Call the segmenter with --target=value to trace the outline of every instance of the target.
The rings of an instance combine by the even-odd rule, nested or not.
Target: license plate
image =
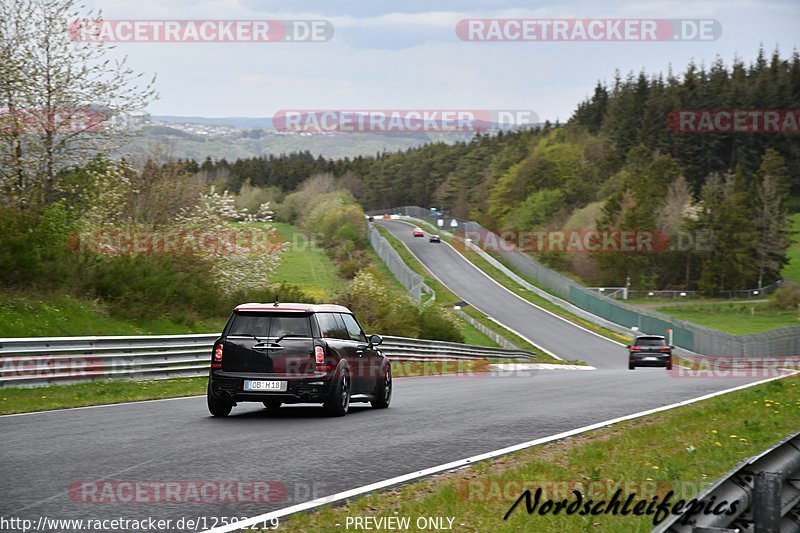
[[[660,360],[656,357],[645,357],[644,360],[649,361],[657,361]]]
[[[285,392],[287,389],[287,381],[275,381],[253,380],[245,380],[244,385],[244,391],[270,391]]]

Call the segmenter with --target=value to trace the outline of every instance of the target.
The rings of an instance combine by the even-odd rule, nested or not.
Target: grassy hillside
[[[96,302],[81,300],[62,295],[37,295],[22,293],[3,292],[0,302],[0,337],[71,336],[94,335],[139,335],[204,333],[221,331],[227,317],[198,322],[181,323],[165,318],[154,320],[136,320],[116,318],[110,315],[106,309]]]
[[[228,315],[202,321],[173,320],[167,317],[150,320],[139,320],[115,317],[100,303],[58,294],[42,294],[4,291],[0,303],[0,337],[111,335],[141,335],[207,333],[221,330]],[[275,223],[276,229],[284,240],[289,243],[282,257],[282,262],[274,277],[274,281],[296,285],[309,295],[321,299],[327,298],[347,283],[338,277],[336,267],[323,250],[311,245],[310,241],[300,231],[288,224]]]
[[[285,248],[280,265],[273,279],[277,282],[284,282],[300,287],[304,292],[317,299],[323,300],[329,298],[347,283],[338,276],[336,266],[322,248],[318,246],[302,232],[290,224],[275,222],[273,225],[283,241],[289,243]]]
[[[773,309],[765,303],[720,303],[718,304],[689,304],[677,306],[666,306],[655,309],[659,312],[706,327],[734,334],[744,334],[757,333],[773,329],[794,326],[800,326],[800,316],[797,311]]]

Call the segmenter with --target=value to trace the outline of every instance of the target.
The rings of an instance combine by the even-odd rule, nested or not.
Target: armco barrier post
[[[753,515],[754,529],[755,533],[780,533],[781,513],[781,486],[782,482],[780,473],[762,471],[756,474],[754,484],[754,494]]]

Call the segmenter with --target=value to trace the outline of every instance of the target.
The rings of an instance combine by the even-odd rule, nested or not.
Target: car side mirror
[[[673,349],[676,347],[673,345],[669,345],[670,350],[671,349]]]
[[[368,340],[370,345],[372,346],[376,346],[381,344],[383,340],[382,337],[376,334],[374,334],[369,336]]]

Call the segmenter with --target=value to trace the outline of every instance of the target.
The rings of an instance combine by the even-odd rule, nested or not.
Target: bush
[[[247,301],[265,302],[265,303],[277,301],[282,302],[311,303],[319,303],[316,298],[308,294],[296,285],[281,282],[279,285],[275,285],[266,289],[244,293],[238,293],[231,298],[231,307]]]
[[[421,306],[418,316],[419,337],[425,339],[464,343],[464,339],[455,316],[448,310],[433,305]]]
[[[379,282],[378,278],[370,271],[365,269],[359,272],[342,292],[336,297],[336,301],[352,310],[356,315],[363,328],[369,333],[414,337],[418,335],[417,327],[416,312],[410,300],[398,291],[393,291],[385,285]]]
[[[75,225],[67,209],[60,203],[50,205],[38,212],[22,212],[12,209],[0,209],[0,284],[19,288],[30,287],[41,289],[49,289],[61,286],[80,271],[80,257],[67,249],[68,236],[74,231]]]
[[[416,304],[402,291],[391,288],[379,282],[377,277],[368,268],[359,272],[337,298],[337,302],[351,309],[356,315],[365,331],[371,333],[456,342],[464,342],[457,320],[450,312],[433,305],[424,306]]]
[[[770,307],[781,309],[800,309],[800,283],[792,282],[787,282],[772,295],[769,300]]]
[[[112,313],[127,318],[156,318],[177,313],[188,316],[199,317],[219,316],[230,310],[227,302],[220,297],[211,277],[211,263],[193,258],[171,255],[155,254],[144,255],[89,256],[86,260],[86,266],[82,279],[83,293],[107,302]]]

